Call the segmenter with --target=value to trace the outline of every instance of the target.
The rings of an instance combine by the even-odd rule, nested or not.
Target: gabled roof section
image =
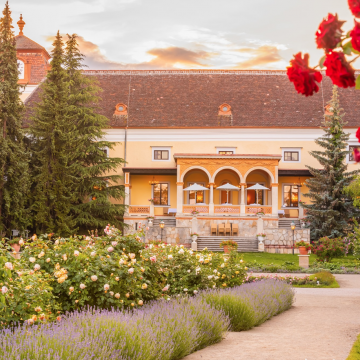
[[[24,35],[17,35],[16,37],[15,35],[16,45],[16,49],[19,50],[32,50],[43,51],[47,56],[49,60],[50,58],[50,56],[44,47],[40,45],[26,36]]]
[[[319,128],[324,118],[324,107],[332,95],[332,81],[323,73],[324,79],[318,93],[310,97],[304,97],[296,92],[293,85],[287,78],[286,71],[256,70],[139,70],[96,71],[90,70],[83,73],[94,78],[103,90],[99,95],[101,99],[98,105],[98,112],[108,118],[112,127],[125,128],[226,128]],[[339,89],[340,103],[346,114],[345,118],[347,127],[357,128],[360,123],[360,91],[349,89]],[[40,87],[25,101],[29,114],[39,98]],[[114,116],[114,107],[120,103],[127,105],[127,114],[123,116]],[[231,105],[231,116],[219,116],[219,107],[223,104]]]

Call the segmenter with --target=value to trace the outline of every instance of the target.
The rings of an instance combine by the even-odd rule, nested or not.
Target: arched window
[[[21,80],[25,79],[25,65],[23,61],[18,59],[17,61],[19,73],[19,79]]]

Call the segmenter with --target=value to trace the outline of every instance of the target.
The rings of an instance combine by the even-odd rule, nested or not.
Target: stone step
[[[219,246],[222,241],[227,239],[223,237],[207,237],[199,237],[197,241],[198,245],[198,250],[202,250],[206,248],[211,251],[223,251],[223,249]],[[236,238],[232,237],[230,238],[238,243],[238,247],[237,252],[258,252],[258,240],[254,238]]]
[[[155,218],[153,221],[153,225],[155,226],[159,226],[160,222],[163,221],[165,225],[165,227],[175,227],[176,225],[176,220],[175,218],[171,219],[167,219]]]
[[[301,229],[301,227],[300,220],[296,219],[284,219],[280,218],[279,221],[278,225],[279,229],[291,229],[291,223],[294,223],[296,227],[294,228],[297,230]]]

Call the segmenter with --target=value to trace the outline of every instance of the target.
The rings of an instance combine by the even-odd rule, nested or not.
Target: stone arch
[[[244,177],[244,182],[246,182],[247,176],[252,172],[256,170],[262,170],[266,172],[270,177],[271,181],[271,183],[275,183],[275,181],[274,176],[270,170],[264,167],[258,166],[252,168],[247,171]]]
[[[244,182],[243,176],[242,175],[239,170],[233,167],[229,166],[223,166],[215,171],[215,172],[211,178],[211,182],[214,183],[215,181],[216,176],[220,171],[225,170],[231,170],[235,172],[239,176],[240,182],[240,183]]]
[[[184,171],[181,176],[181,182],[185,181],[184,180],[185,175],[190,171],[193,170],[201,170],[207,174],[209,182],[210,182],[211,176],[209,172],[206,168],[199,166],[191,166]]]

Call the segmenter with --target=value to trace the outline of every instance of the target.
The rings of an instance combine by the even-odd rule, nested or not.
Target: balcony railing
[[[253,205],[249,205],[251,206],[246,206],[246,214],[252,215],[256,215],[256,213],[261,212],[262,212],[265,214],[272,214],[272,206],[270,205],[257,205],[259,206]]]
[[[209,212],[209,206],[205,205],[195,206],[197,205],[183,205],[183,213],[191,213],[193,211],[198,211],[200,213],[204,213],[208,214]]]
[[[148,205],[135,205],[137,206],[132,205],[130,206],[129,207],[129,213],[132,214],[142,214],[146,215],[150,214],[150,206]]]
[[[221,214],[226,213],[235,214],[239,214],[240,212],[240,206],[238,205],[216,205],[215,204],[214,209],[215,214]]]

